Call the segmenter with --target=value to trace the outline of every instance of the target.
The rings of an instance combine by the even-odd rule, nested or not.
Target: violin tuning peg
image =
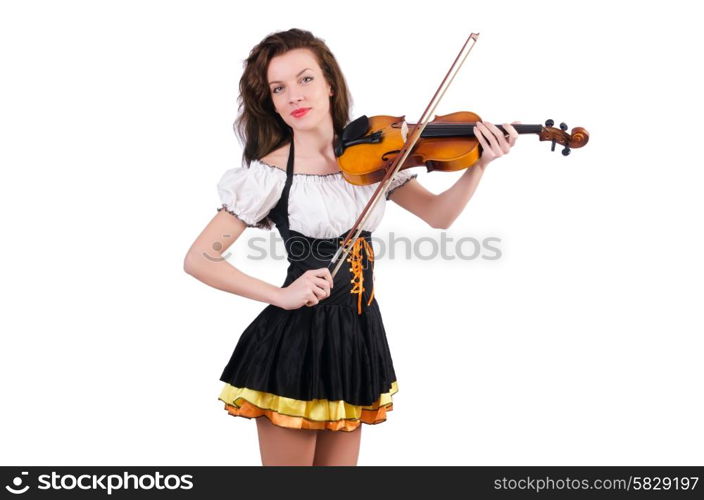
[[[560,122],[560,128],[562,131],[566,131],[568,129],[568,125],[567,127],[566,123],[562,122],[561,124]]]
[[[552,127],[554,125],[554,121],[552,119],[548,119],[547,121],[546,119],[545,126],[548,127]]]
[[[555,151],[556,141],[554,138],[552,141],[551,151],[553,152]]]
[[[567,156],[569,155],[571,151],[569,147],[570,146],[565,146],[565,147],[562,151],[563,156]]]

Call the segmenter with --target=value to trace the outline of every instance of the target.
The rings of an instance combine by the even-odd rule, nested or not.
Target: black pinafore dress
[[[379,307],[373,295],[373,253],[370,231],[364,230],[336,275],[330,296],[313,305],[289,310],[269,304],[244,330],[220,378],[225,384],[219,397],[230,415],[251,418],[265,417],[278,426],[297,429],[342,431],[355,431],[362,423],[375,424],[386,421],[386,412],[393,410],[392,395],[398,392],[398,385]],[[331,239],[311,238],[289,228],[288,213],[288,197],[293,178],[293,141],[291,141],[286,180],[281,197],[269,216],[274,222],[284,242],[289,265],[283,287],[288,286],[307,270],[327,267],[347,233]]]

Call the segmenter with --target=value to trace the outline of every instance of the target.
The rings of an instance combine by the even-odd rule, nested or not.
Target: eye
[[[272,89],[272,93],[276,94],[277,92],[278,94],[277,89],[283,88],[281,86],[277,86]],[[315,78],[311,76],[306,76],[301,79],[304,80],[308,79],[312,80]]]

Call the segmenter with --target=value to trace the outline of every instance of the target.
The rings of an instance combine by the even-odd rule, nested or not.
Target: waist
[[[325,239],[319,239],[309,238],[302,235],[297,239],[301,246],[299,253],[295,251],[295,241],[291,241],[293,250],[289,252],[288,259],[290,263],[285,281],[283,286],[288,286],[308,270],[313,269],[327,268],[331,273],[335,272],[330,296],[320,301],[320,303],[337,304],[355,304],[360,315],[364,304],[369,305],[373,303],[374,295],[373,287],[374,283],[374,254],[370,232],[366,231],[362,233],[348,249],[347,255],[339,254],[334,264],[331,261],[342,244],[344,237]]]

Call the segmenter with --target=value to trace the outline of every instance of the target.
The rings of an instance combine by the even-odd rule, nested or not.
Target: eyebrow
[[[296,76],[297,77],[299,76],[307,70],[313,70],[310,68],[305,68],[305,69],[299,72]],[[269,84],[278,83],[282,83],[284,82],[278,81],[270,81]]]

